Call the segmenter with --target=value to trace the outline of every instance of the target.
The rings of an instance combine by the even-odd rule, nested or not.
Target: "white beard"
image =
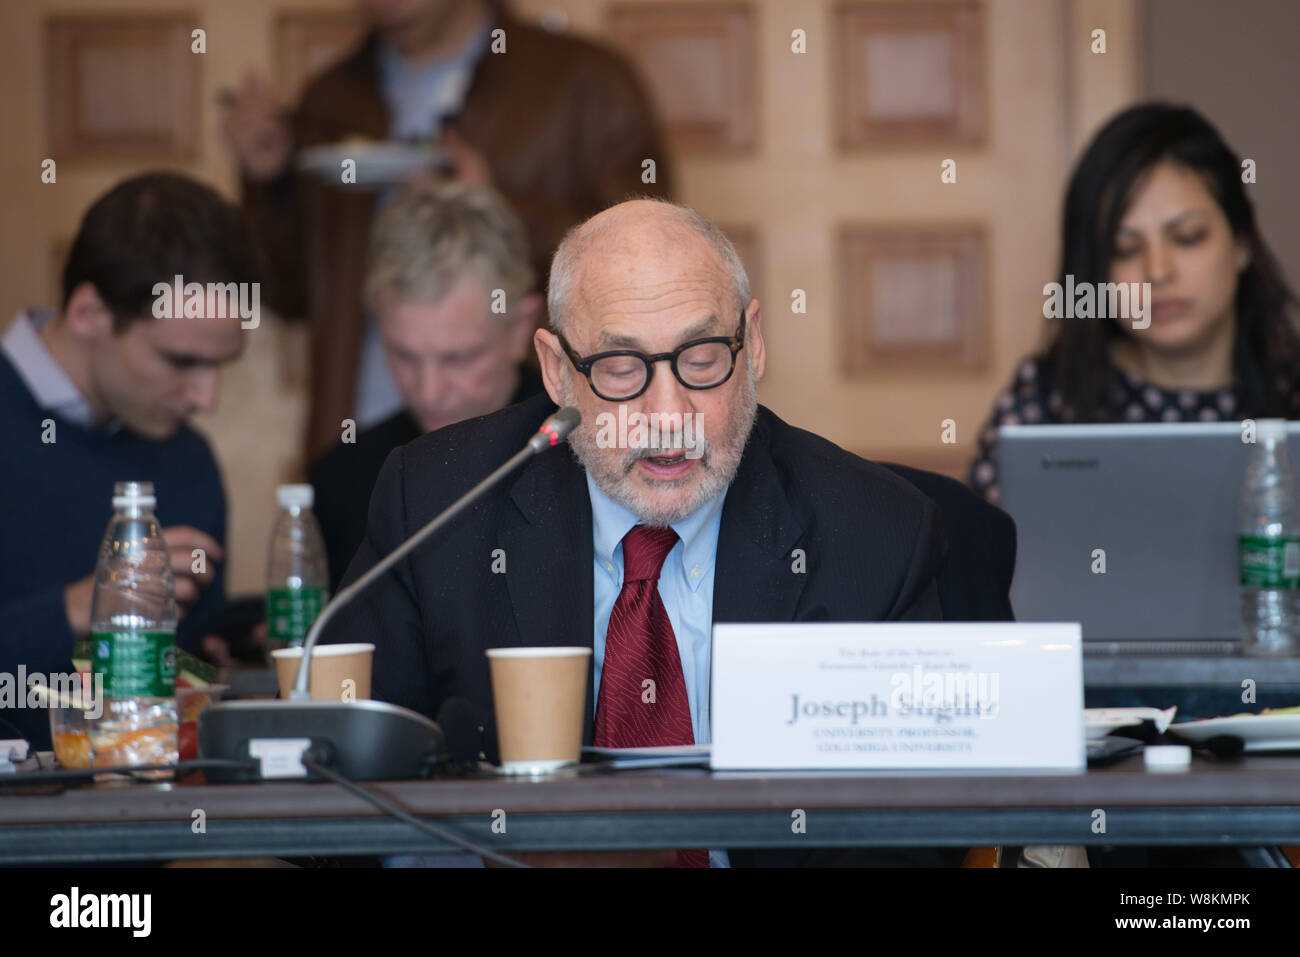
[[[665,506],[655,501],[654,496],[639,488],[631,474],[639,458],[661,454],[656,448],[626,449],[620,462],[612,463],[597,444],[594,430],[580,426],[570,436],[568,441],[575,457],[587,471],[604,494],[633,513],[644,524],[654,527],[667,527],[686,518],[727,488],[734,477],[755,419],[757,408],[756,383],[752,368],[746,360],[742,387],[737,401],[731,408],[722,432],[724,439],[720,446],[707,439],[703,440],[703,453],[698,460],[702,475],[698,480],[691,474],[681,479],[655,482],[656,489],[671,489],[697,480],[698,486],[689,498],[673,506]],[[564,371],[563,395],[564,405],[575,405],[570,372]]]

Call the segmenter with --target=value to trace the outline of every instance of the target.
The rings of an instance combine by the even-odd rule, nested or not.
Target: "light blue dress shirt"
[[[0,342],[0,350],[9,360],[39,406],[70,422],[89,429],[94,428],[94,414],[91,406],[44,343],[39,331],[55,316],[55,310],[48,308],[30,308],[19,313]],[[122,427],[115,417],[104,426],[105,432],[114,433]]]
[[[475,66],[487,49],[493,25],[488,21],[481,31],[470,37],[458,50],[446,57],[421,65],[413,65],[387,43],[381,44],[379,54],[380,87],[390,114],[390,137],[395,140],[425,139],[437,136],[444,117],[460,110],[468,90]]]
[[[689,516],[671,526],[679,538],[665,559],[657,587],[676,638],[688,697],[695,744],[711,744],[710,697],[711,634],[716,553],[725,489]],[[602,493],[588,472],[587,480],[592,509],[594,556],[594,702],[598,700],[609,619],[623,583],[623,538],[639,521],[634,514]],[[711,868],[730,866],[724,850],[709,850]]]

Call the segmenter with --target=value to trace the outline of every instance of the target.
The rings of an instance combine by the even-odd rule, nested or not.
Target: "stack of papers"
[[[0,741],[0,773],[13,773],[16,769],[16,765],[27,759],[29,746],[27,741],[23,739],[6,739]]]
[[[604,766],[618,768],[676,767],[683,766],[708,766],[711,752],[711,745],[688,745],[634,748],[616,748],[582,747],[583,754],[600,760]]]
[[[1176,706],[1165,709],[1135,707],[1131,708],[1107,708],[1085,709],[1084,714],[1086,737],[1090,740],[1103,737],[1120,728],[1139,726],[1150,721],[1158,733],[1164,733],[1172,722],[1177,710]]]

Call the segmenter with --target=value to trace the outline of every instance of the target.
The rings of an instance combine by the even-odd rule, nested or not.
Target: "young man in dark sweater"
[[[242,353],[244,329],[257,325],[256,270],[251,237],[238,209],[198,182],[170,174],[148,174],[121,183],[90,207],[72,245],[64,271],[62,309],[25,309],[0,339],[0,447],[6,451],[0,486],[6,504],[0,539],[0,671],[16,682],[20,673],[60,674],[70,671],[75,640],[89,635],[94,572],[98,547],[110,517],[113,486],[116,481],[151,480],[158,498],[156,509],[171,555],[176,595],[183,609],[177,637],[179,647],[197,654],[224,599],[222,565],[226,509],[219,469],[205,440],[185,423],[192,413],[214,409],[219,393],[219,368]],[[0,699],[0,739],[18,733],[39,750],[51,746],[47,713]],[[187,283],[232,283],[245,297],[243,315],[232,296],[216,309],[216,296],[203,295],[201,305],[184,292]],[[26,688],[15,688],[15,697],[25,702]],[[204,563],[196,563],[194,549],[203,549]]]

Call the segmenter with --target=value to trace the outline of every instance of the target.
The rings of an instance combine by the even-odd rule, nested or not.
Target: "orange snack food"
[[[211,699],[208,693],[200,691],[191,692],[183,695],[179,690],[176,697],[181,704],[181,712],[180,719],[182,723],[187,723],[197,722],[200,713],[211,704]]]
[[[94,742],[94,762],[96,767],[128,766],[176,763],[178,756],[178,730],[175,722],[157,726],[122,732],[98,732]]]
[[[52,734],[53,749],[60,767],[71,769],[85,769],[91,767],[90,737],[87,731],[60,732]]]

